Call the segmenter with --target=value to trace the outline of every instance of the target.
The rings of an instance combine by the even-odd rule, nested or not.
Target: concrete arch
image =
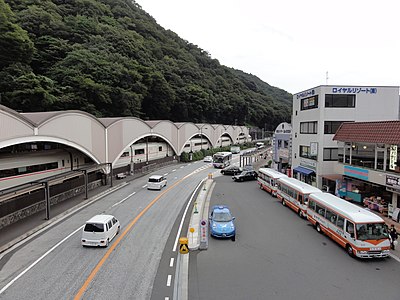
[[[180,156],[184,147],[185,144],[194,136],[200,134],[200,128],[195,124],[190,122],[188,123],[184,123],[179,127],[178,136],[178,145],[177,149],[180,149],[178,155]]]
[[[106,161],[113,162],[120,157],[122,151],[130,145],[133,141],[137,140],[138,137],[142,137],[151,134],[151,127],[142,120],[135,118],[128,117],[130,118],[118,118],[113,122],[106,128],[106,135],[107,139],[106,143],[107,147],[106,156]]]
[[[19,137],[30,136],[34,134],[35,128],[34,124],[16,112],[6,107],[0,105],[0,142],[3,141]]]
[[[53,137],[68,141],[76,145],[83,149],[86,149],[94,155],[94,156],[99,158],[101,162],[106,162],[106,146],[105,128],[103,124],[92,115],[78,111],[69,111],[62,113],[57,113],[41,121],[37,128],[36,135]]]
[[[0,142],[0,148],[2,148],[10,146],[24,143],[35,142],[52,142],[62,144],[68,146],[69,146],[80,151],[85,154],[89,157],[94,161],[99,164],[101,163],[101,160],[97,157],[91,152],[87,149],[78,144],[75,143],[68,140],[63,139],[55,137],[45,136],[30,136],[28,137],[24,137],[16,138]]]
[[[123,148],[117,156],[112,162],[112,166],[114,166],[124,151],[126,149],[131,145],[137,141],[143,138],[151,136],[155,136],[161,138],[169,145],[170,145],[174,152],[177,153],[177,151],[174,146],[174,144],[173,146],[169,140],[168,140],[163,136],[157,133],[149,133],[149,134],[141,136],[139,136],[126,145],[127,146]]]

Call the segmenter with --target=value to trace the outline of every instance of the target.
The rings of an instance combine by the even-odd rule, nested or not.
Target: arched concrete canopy
[[[178,129],[176,125],[168,120],[156,121],[146,121],[136,118],[129,118],[130,122],[126,123],[127,118],[119,118],[114,120],[116,121],[111,123],[111,119],[107,119],[110,126],[107,127],[109,138],[111,142],[109,149],[109,160],[112,162],[113,166],[128,146],[145,137],[154,136],[161,138],[170,145],[174,152],[177,153],[176,144],[178,133]],[[128,131],[124,138],[119,142],[113,139],[115,129],[118,131],[122,128],[123,131],[128,127]],[[132,133],[131,121],[136,125],[132,127],[136,129]]]
[[[15,138],[20,137],[28,136],[32,136],[34,133],[35,124],[28,119],[27,119],[20,114],[15,111],[8,108],[4,106],[0,105],[0,146],[2,141],[4,141]]]
[[[207,138],[213,147],[217,146],[218,139],[225,135],[229,136],[233,142],[238,129],[228,125],[211,124],[173,123],[167,120],[155,121],[144,121],[135,117],[103,118],[99,119],[88,113],[81,111],[63,111],[28,113],[19,113],[0,104],[0,148],[22,143],[42,141],[56,142],[70,146],[81,151],[97,162],[102,163],[114,162],[130,144],[143,137],[150,136],[156,136],[165,140],[179,156],[188,140],[197,135]],[[241,126],[247,137],[248,128]]]
[[[68,146],[69,146],[80,151],[89,157],[95,162],[98,164],[102,163],[101,162],[98,158],[94,156],[92,152],[78,144],[75,143],[61,138],[48,136],[41,136],[37,135],[39,136],[33,136],[17,138],[12,139],[3,141],[0,142],[0,148],[8,147],[9,146],[16,145],[24,143],[43,142],[50,142],[62,144]]]
[[[214,131],[212,125],[208,123],[197,123],[196,125],[199,129],[200,130],[199,133],[201,135],[208,140],[212,147],[213,147]]]
[[[66,111],[64,112],[30,113],[23,115],[28,118],[36,121],[37,126],[35,136],[49,137],[61,140],[63,144],[77,145],[73,147],[79,149],[90,156],[96,161],[102,162],[106,161],[105,150],[105,127],[99,120],[92,115],[81,111]]]
[[[115,118],[113,122],[111,122],[113,118],[106,119],[111,124],[107,126],[106,131],[107,140],[106,143],[108,145],[107,150],[106,157],[107,161],[112,162],[119,158],[123,150],[129,146],[132,142],[138,139],[138,137],[142,137],[148,135],[151,130],[150,126],[140,119],[132,117],[126,118]]]
[[[200,134],[200,128],[193,123],[189,122],[187,123],[176,123],[179,129],[178,134],[178,149],[180,149],[178,153],[179,157],[180,156],[183,150],[185,144],[192,138],[196,135]]]
[[[229,137],[233,143],[232,135],[229,132],[229,126],[219,125],[213,125],[214,131],[216,135],[215,138],[216,138],[215,141],[214,147],[220,146],[221,140],[218,144],[218,140],[220,140],[224,135]]]

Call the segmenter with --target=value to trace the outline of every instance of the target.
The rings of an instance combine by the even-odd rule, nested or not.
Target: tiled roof
[[[345,142],[358,142],[375,143],[396,144],[400,144],[400,121],[382,121],[378,122],[353,122],[343,123],[339,128],[333,138],[335,140]]]

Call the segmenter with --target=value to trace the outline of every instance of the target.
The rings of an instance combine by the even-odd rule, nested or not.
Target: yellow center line
[[[145,207],[132,221],[113,244],[109,247],[107,251],[99,262],[92,271],[76,295],[75,294],[74,300],[77,300],[81,299],[84,293],[100,269],[106,261],[112,252],[117,246],[128,232],[130,231],[133,226],[153,205],[155,203],[166,193],[174,187],[183,181],[187,178],[193,175],[195,173],[190,173],[192,174],[187,175],[172,185],[162,192]]]

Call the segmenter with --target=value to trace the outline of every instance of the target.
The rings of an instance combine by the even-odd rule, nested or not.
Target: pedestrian
[[[394,250],[396,245],[397,245],[398,234],[396,230],[394,225],[392,224],[390,229],[389,232],[391,239],[391,249]]]

